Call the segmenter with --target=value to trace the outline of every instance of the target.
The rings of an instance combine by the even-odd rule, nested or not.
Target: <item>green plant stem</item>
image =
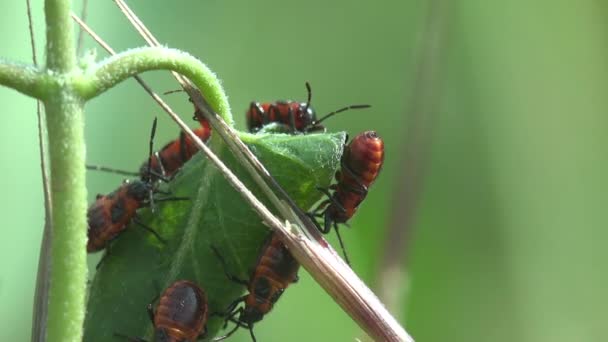
[[[86,197],[84,123],[82,106],[79,100],[66,95],[64,91],[56,96],[54,100],[45,102],[49,148],[53,221],[53,228],[51,248],[52,271],[50,284],[47,327],[47,341],[81,341],[84,316],[87,268],[86,259]]]
[[[82,337],[82,330],[84,318],[87,269],[86,258],[86,209],[85,156],[83,101],[72,89],[70,74],[74,72],[76,63],[73,26],[70,16],[71,0],[45,0],[47,71],[55,83],[47,87],[50,93],[43,99],[47,116],[47,127],[50,169],[51,204],[53,213],[51,243],[51,274],[48,304],[46,340],[53,342],[58,341],[80,341]]]
[[[39,99],[44,98],[47,90],[52,81],[44,72],[37,68],[29,65],[2,60],[0,60],[0,85],[6,86],[14,89],[26,95]]]
[[[216,75],[204,64],[194,57],[180,50],[158,47],[143,47],[120,53],[103,61],[89,73],[74,81],[76,90],[80,92],[81,96],[86,99],[92,98],[130,77],[146,71],[155,70],[172,70],[187,77],[200,88],[202,94],[213,109],[230,125],[234,125],[232,116],[227,98]]]
[[[46,31],[47,43],[46,47],[47,51],[47,68],[55,72],[62,73],[68,73],[72,71],[75,65],[76,59],[74,41],[73,25],[70,14],[72,5],[70,0],[45,0],[45,7]]]

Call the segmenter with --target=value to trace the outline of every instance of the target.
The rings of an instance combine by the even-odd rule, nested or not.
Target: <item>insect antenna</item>
[[[305,84],[307,91],[307,101],[304,110],[304,112],[307,112],[311,102],[312,92],[310,84],[307,80],[305,83]]]
[[[147,183],[151,183],[152,181],[151,173],[152,159],[154,151],[153,146],[153,141],[155,136],[157,124],[157,117],[155,117],[153,123],[151,131],[150,139],[149,144],[149,153],[147,169],[146,176],[142,177],[143,181]],[[152,212],[154,212],[154,191],[153,187],[150,187],[149,194],[150,207]]]
[[[371,106],[372,105],[363,104],[359,105],[350,105],[339,109],[329,113],[317,120],[312,123],[312,126],[316,126],[322,122],[323,121],[336,114],[352,109],[361,109],[370,108]]]
[[[182,92],[186,92],[182,89],[176,89],[172,90],[166,91],[162,94],[164,95],[166,95]]]
[[[89,170],[99,171],[113,173],[121,175],[130,176],[139,176],[139,173],[128,171],[117,169],[96,165],[86,165],[86,169]]]
[[[147,169],[146,175],[147,181],[150,177],[151,173],[151,169],[152,159],[154,152],[153,145],[153,141],[155,136],[157,124],[157,118],[155,117],[153,122],[149,143],[149,155]]]

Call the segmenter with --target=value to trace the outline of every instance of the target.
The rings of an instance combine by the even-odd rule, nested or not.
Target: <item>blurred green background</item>
[[[313,104],[320,114],[353,103],[372,103],[372,110],[343,113],[326,123],[331,130],[345,130],[352,134],[373,128],[385,139],[387,156],[384,171],[344,237],[356,272],[375,289],[418,341],[588,341],[605,339],[608,308],[608,277],[603,265],[608,258],[606,223],[608,154],[602,149],[608,144],[608,6],[601,0],[558,1],[363,1],[193,0],[187,1],[131,0],[132,7],[165,45],[186,50],[207,63],[222,79],[240,128],[244,127],[244,112],[250,100],[305,99],[304,81],[312,82]],[[2,166],[0,210],[4,235],[0,256],[0,340],[29,341],[36,269],[43,222],[43,210],[34,101],[3,87],[0,91],[0,155]],[[128,81],[87,105],[86,124],[88,162],[136,171],[145,154],[152,115],[160,116],[159,145],[177,136],[178,130],[134,82]],[[306,274],[299,284],[289,289],[274,311],[255,329],[259,341],[351,340],[365,336]],[[31,61],[24,0],[3,1],[0,17],[0,56],[22,61]],[[88,20],[93,28],[117,50],[144,45],[111,1],[91,1]],[[122,180],[118,175],[89,172],[89,197],[111,191]],[[176,84],[164,73],[149,73],[144,76],[159,92],[176,88]],[[37,41],[40,57],[44,31],[41,1],[34,1]],[[179,94],[168,98],[185,119],[191,116],[191,105]],[[86,36],[85,48],[96,48],[100,59],[106,55]],[[232,341],[250,341],[247,332],[239,332]]]

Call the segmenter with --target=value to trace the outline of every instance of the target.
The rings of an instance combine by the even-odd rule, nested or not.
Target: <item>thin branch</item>
[[[71,18],[75,21],[76,21],[80,28],[80,32],[85,32],[91,36],[96,42],[112,55],[116,55],[116,52],[99,36],[86,24],[84,20],[80,18],[73,12],[71,12]],[[140,76],[135,76],[136,79]]]
[[[47,156],[46,137],[44,130],[45,122],[42,110],[41,102],[37,100],[36,105],[40,162],[43,188],[45,217],[45,222],[39,257],[37,278],[33,309],[31,337],[31,342],[44,342],[46,334],[46,323],[48,311],[48,294],[50,282],[50,269],[52,218],[52,211],[50,182]],[[32,57],[33,65],[37,67],[38,65],[31,7],[31,0],[26,0],[26,5],[28,21],[28,26],[32,51]]]
[[[52,219],[53,221],[48,162],[48,153],[45,141],[46,136],[43,131],[45,123],[45,119],[42,110],[41,102],[37,100],[38,128],[38,134],[43,185],[45,216],[45,222],[41,244],[38,264],[38,268],[33,310],[31,342],[41,342],[45,341],[46,331],[46,323],[48,315],[48,301],[50,282],[50,273],[52,226]]]
[[[30,37],[31,46],[32,52],[32,57],[34,66],[38,66],[36,50],[35,44],[35,40],[33,27],[33,23],[31,9],[31,2],[30,0],[26,0],[26,6],[28,21],[28,26]]]
[[[83,46],[84,33],[82,27],[79,30],[78,34],[76,52],[76,56],[80,56]],[[88,4],[89,4],[88,0],[83,0],[82,3],[82,7],[80,15],[80,17],[83,23],[86,22],[88,13]]]
[[[364,330],[372,337],[379,340],[396,341],[414,341],[383,306],[376,297],[344,262],[339,258],[337,254],[320,235],[308,217],[302,213],[297,206],[291,207],[285,203],[278,206],[288,219],[299,224],[295,226],[287,222],[284,227],[255,197],[246,199],[260,215],[263,220],[278,234],[296,258],[323,287]],[[241,140],[232,130],[229,125],[221,124],[221,117],[208,108],[200,93],[189,89],[189,82],[176,77],[189,94],[196,105],[205,115],[213,127],[225,140],[242,163],[249,171],[261,187],[267,189],[269,197],[277,204],[281,203],[255,169],[250,159],[239,157],[250,152],[241,141],[242,148],[232,142]],[[202,150],[206,147],[191,131],[185,124],[182,128],[186,131]],[[114,0],[128,17],[136,17],[121,0]],[[155,39],[151,39],[151,33],[147,30],[142,30],[148,38],[151,45],[159,45]],[[145,26],[137,19],[132,21],[138,29]],[[191,75],[185,74],[200,89],[201,85]],[[309,234],[316,234],[320,238],[311,240]],[[307,230],[303,231],[297,227],[307,226]],[[261,207],[257,207],[257,201]],[[265,211],[269,216],[264,215]]]
[[[159,46],[160,43],[151,32],[147,28],[134,12],[130,8],[124,1],[120,0],[114,0],[115,4],[119,7],[122,12],[128,19],[132,25],[148,43],[151,46]]]

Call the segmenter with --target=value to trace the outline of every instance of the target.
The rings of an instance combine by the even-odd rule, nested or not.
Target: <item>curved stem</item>
[[[92,72],[88,73],[78,80],[74,80],[76,90],[86,99],[92,98],[111,88],[127,78],[134,76],[145,71],[156,70],[170,70],[175,71],[187,77],[194,83],[202,86],[200,90],[209,104],[222,118],[232,126],[234,125],[232,116],[227,98],[216,75],[204,64],[194,57],[180,50],[158,47],[144,47],[131,50],[118,54],[103,61]]]
[[[37,68],[29,65],[0,60],[0,85],[12,88],[26,95],[39,99],[43,99],[52,82],[50,77]]]

